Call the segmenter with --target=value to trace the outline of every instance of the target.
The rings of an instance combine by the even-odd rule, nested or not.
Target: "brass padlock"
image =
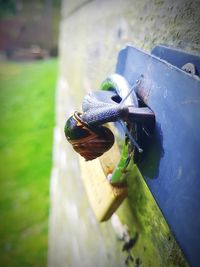
[[[97,218],[100,222],[108,220],[127,196],[127,189],[126,185],[121,185],[120,187],[114,186],[109,182],[108,177],[110,175],[113,173],[118,163],[120,158],[120,154],[119,149],[116,143],[114,143],[113,147],[101,157],[89,162],[80,157],[80,162],[82,178],[84,183],[90,204]]]
[[[67,139],[72,145],[75,151],[79,153],[83,158],[80,159],[82,176],[91,205],[99,221],[107,220],[119,206],[127,194],[126,182],[127,168],[132,157],[136,163],[138,153],[142,154],[143,150],[140,144],[143,137],[147,132],[146,126],[153,128],[155,121],[154,113],[147,107],[139,106],[139,102],[135,91],[140,85],[141,81],[137,80],[131,88],[127,80],[122,76],[118,74],[113,74],[104,81],[101,85],[101,91],[93,92],[85,96],[82,105],[82,112],[75,112],[67,121],[65,127],[65,134]],[[115,131],[118,127],[114,127],[111,131],[105,124],[111,122],[118,123],[122,128],[124,133],[121,137],[123,145],[120,152],[115,140],[117,135]]]

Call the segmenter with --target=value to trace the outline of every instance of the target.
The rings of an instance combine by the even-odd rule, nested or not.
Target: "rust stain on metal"
[[[148,100],[150,93],[150,87],[146,88],[143,84],[138,88],[137,94],[138,92],[138,95],[143,102],[147,105],[148,104]]]

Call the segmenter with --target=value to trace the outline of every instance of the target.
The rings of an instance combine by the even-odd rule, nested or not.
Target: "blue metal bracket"
[[[188,63],[192,63],[195,67],[197,76],[198,75],[200,75],[200,57],[198,56],[187,53],[184,51],[170,47],[162,45],[157,45],[159,46],[154,47],[152,51],[151,50],[151,54],[166,61],[171,64],[181,69],[182,69],[183,66]]]
[[[182,250],[191,266],[198,267],[200,260],[200,160],[199,162],[200,148],[200,80],[198,76],[200,72],[200,57],[183,52],[169,47],[161,46],[157,46],[152,50],[152,54],[148,54],[129,45],[119,53],[117,65],[116,69],[116,73],[123,75],[132,86],[138,78],[142,77],[142,82],[136,93],[143,102],[152,109],[156,118],[156,127],[153,135],[148,139],[142,161],[138,163],[138,167],[152,193]],[[194,67],[195,72],[187,73],[182,66],[188,63]]]

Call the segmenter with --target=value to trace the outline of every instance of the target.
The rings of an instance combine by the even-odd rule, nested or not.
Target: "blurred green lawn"
[[[12,267],[19,266],[47,266],[48,229],[49,197],[49,181],[52,159],[52,141],[53,137],[55,90],[57,74],[57,59],[49,59],[49,60],[26,63],[1,62],[0,65],[0,266]]]

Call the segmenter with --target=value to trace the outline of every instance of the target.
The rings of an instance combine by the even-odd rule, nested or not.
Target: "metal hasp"
[[[155,113],[156,123],[154,134],[148,138],[142,161],[138,163],[138,167],[153,195],[190,265],[194,267],[198,267],[200,260],[200,164],[199,156],[200,154],[200,80],[198,76],[200,72],[200,58],[196,56],[168,47],[162,46],[158,46],[153,49],[150,55],[131,46],[128,46],[119,53],[116,72],[124,76],[132,86],[136,79],[141,79],[141,84],[136,93],[144,102]],[[187,63],[191,63],[195,68],[195,74],[187,72],[181,68]]]

